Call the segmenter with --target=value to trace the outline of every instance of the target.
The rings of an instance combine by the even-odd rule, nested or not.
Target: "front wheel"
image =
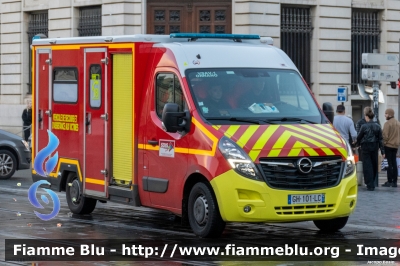
[[[0,150],[0,179],[7,179],[11,178],[14,173],[15,173],[17,165],[17,161],[15,157],[10,151],[4,150]]]
[[[219,211],[217,202],[210,188],[206,184],[202,183],[196,183],[191,190],[188,201],[188,213],[189,223],[192,229],[195,234],[201,237],[219,237],[222,233],[225,227],[226,223],[222,219]]]
[[[314,223],[321,231],[328,232],[335,232],[343,228],[346,224],[348,220],[348,217],[339,217],[341,218],[337,218],[328,220],[315,220]]]
[[[70,209],[72,213],[77,214],[90,214],[95,208],[97,200],[95,199],[85,197],[82,195],[83,191],[82,189],[82,185],[77,176],[75,172],[69,174],[67,178],[66,195],[67,202]]]

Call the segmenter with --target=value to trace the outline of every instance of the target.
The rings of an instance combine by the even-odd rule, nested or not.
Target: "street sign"
[[[396,65],[399,63],[399,59],[398,55],[388,54],[368,53],[363,53],[362,56],[362,64],[365,65],[386,65],[390,66],[392,65]]]
[[[347,87],[338,87],[337,92],[337,101],[340,102],[346,102],[347,100]]]
[[[389,70],[371,69],[362,69],[362,79],[364,80],[377,81],[381,81],[392,82],[397,81],[399,77],[399,73],[397,71],[393,70]]]

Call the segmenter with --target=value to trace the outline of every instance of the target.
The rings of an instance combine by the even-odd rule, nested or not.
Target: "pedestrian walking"
[[[364,180],[368,191],[373,191],[375,188],[375,178],[378,173],[378,149],[380,149],[383,158],[385,158],[385,153],[383,143],[382,131],[380,127],[377,123],[373,122],[374,114],[370,106],[364,109],[364,116],[367,123],[361,126],[360,131],[357,137],[357,144],[362,146],[361,147],[363,162],[363,168]]]
[[[381,186],[388,187],[397,187],[397,180],[398,172],[396,158],[397,151],[400,144],[399,142],[400,134],[399,123],[394,117],[394,109],[388,108],[385,112],[386,121],[384,125],[382,134],[383,136],[383,143],[386,157],[388,165],[387,172],[387,181]]]
[[[24,137],[25,141],[28,141],[31,134],[32,115],[32,102],[29,100],[27,100],[26,103],[26,107],[23,111],[22,113],[23,127]]]
[[[357,133],[355,129],[353,120],[345,115],[345,106],[343,105],[338,105],[336,111],[337,115],[334,118],[333,125],[343,138],[351,144],[356,141]]]

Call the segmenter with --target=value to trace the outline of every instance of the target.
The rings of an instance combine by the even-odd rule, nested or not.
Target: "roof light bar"
[[[221,39],[260,39],[260,35],[240,34],[214,34],[196,33],[172,33],[174,34],[170,34],[170,38],[186,38],[195,39],[202,38]]]

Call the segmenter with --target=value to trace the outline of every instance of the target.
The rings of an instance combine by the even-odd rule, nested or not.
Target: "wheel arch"
[[[77,176],[80,182],[82,183],[82,176],[79,174],[81,173],[78,168],[79,166],[79,164],[75,164],[70,162],[60,162],[59,172],[61,173],[61,174],[58,185],[58,191],[66,191],[67,181],[68,175],[71,173],[75,173]]]
[[[17,162],[16,169],[17,170],[19,169],[20,159],[21,159],[18,154],[15,150],[15,149],[9,146],[0,146],[0,150],[6,150],[12,153],[14,157],[15,157]]]
[[[218,205],[217,197],[216,199],[215,193],[208,179],[203,175],[199,173],[193,173],[186,179],[183,190],[182,199],[182,221],[184,224],[188,224],[188,201],[189,195],[191,190],[195,184],[200,182],[203,183],[209,187],[212,192],[214,198]]]

